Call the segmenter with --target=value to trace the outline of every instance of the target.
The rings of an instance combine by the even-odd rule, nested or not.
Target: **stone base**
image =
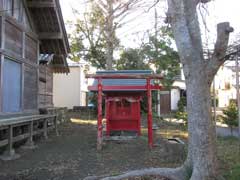
[[[3,153],[4,154],[0,156],[0,159],[4,161],[9,161],[14,160],[20,158],[20,155],[15,153],[15,152],[14,148],[11,152],[6,151]]]
[[[21,145],[21,149],[35,149],[38,147],[33,143],[35,142],[28,142],[22,146]]]

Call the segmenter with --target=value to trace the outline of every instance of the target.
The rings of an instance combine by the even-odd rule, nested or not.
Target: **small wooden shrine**
[[[125,70],[121,71],[99,71],[95,74],[87,75],[86,78],[95,78],[93,85],[88,87],[88,90],[98,92],[98,123],[97,148],[101,150],[102,144],[103,135],[102,116],[102,108],[103,96],[105,100],[106,131],[106,135],[110,136],[111,132],[118,131],[136,131],[139,136],[141,133],[141,112],[140,103],[145,93],[147,93],[148,103],[148,144],[151,149],[153,145],[152,120],[152,90],[158,90],[161,88],[159,85],[155,85],[153,80],[158,79],[162,79],[162,77],[158,75],[154,74],[149,70]]]

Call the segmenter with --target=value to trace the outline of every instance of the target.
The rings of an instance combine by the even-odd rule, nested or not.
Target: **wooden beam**
[[[55,10],[57,18],[60,28],[61,33],[64,34],[63,42],[64,50],[65,50],[65,54],[68,54],[66,53],[70,52],[70,50],[67,37],[66,32],[65,25],[62,14],[61,7],[59,1],[56,1],[56,5],[57,9],[56,7]]]
[[[49,39],[63,39],[63,34],[58,32],[40,32],[42,33],[38,33],[39,38],[40,40]]]
[[[30,1],[28,1],[27,3],[27,7],[32,8],[45,8],[56,7],[55,1],[49,2],[45,2],[37,0],[33,1],[28,2]]]
[[[27,2],[26,1],[28,0],[23,0],[23,5],[25,9],[27,17],[29,21],[30,27],[32,28],[31,32],[32,31],[36,32],[36,28],[35,28],[33,20],[30,12],[29,11],[28,7],[27,6]]]
[[[3,69],[4,59],[4,55],[2,54],[0,54],[0,112],[3,112]]]
[[[153,145],[153,139],[152,124],[152,99],[151,84],[151,80],[149,78],[146,80],[147,82],[146,81],[147,85],[147,95],[148,105],[147,103],[148,111],[147,119],[148,125],[148,144],[150,149],[152,149]]]
[[[97,150],[101,150],[102,148],[102,144],[103,138],[102,140],[103,136],[102,131],[103,130],[102,123],[102,79],[98,79],[98,109],[97,124]]]
[[[162,79],[164,78],[160,75],[156,74],[88,74],[87,73],[86,78],[92,78],[96,79],[100,78],[105,79],[148,79],[146,78],[153,79]]]
[[[126,91],[124,90],[134,91],[138,90],[139,91],[146,91],[146,85],[123,85],[125,86],[121,85],[116,85],[112,86],[104,86],[102,87],[103,91],[114,91],[119,90]],[[152,85],[150,86],[151,90],[158,90],[163,88],[159,85]],[[97,87],[98,86],[88,86],[88,90],[92,91],[96,91],[98,90]]]

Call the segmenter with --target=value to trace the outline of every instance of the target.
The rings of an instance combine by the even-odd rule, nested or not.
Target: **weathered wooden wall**
[[[39,108],[48,107],[52,107],[53,105],[53,74],[50,68],[45,65],[39,65]]]
[[[15,13],[19,12],[12,13],[9,12],[5,13],[0,13],[0,75],[0,115],[10,114],[13,112],[4,112],[2,107],[3,103],[3,67],[5,59],[12,60],[21,65],[21,96],[21,107],[18,113],[34,113],[38,112],[38,64],[39,42],[37,36],[29,27],[30,26],[25,26],[26,22],[26,12],[22,12],[22,17],[21,17]],[[4,9],[7,7],[3,7],[4,3],[0,3],[0,9]],[[23,6],[21,10],[25,10]],[[19,1],[17,4],[19,5]]]

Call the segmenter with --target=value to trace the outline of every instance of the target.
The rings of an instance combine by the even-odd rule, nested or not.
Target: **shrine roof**
[[[154,74],[153,73],[151,70],[121,70],[119,71],[109,70],[107,71],[98,71],[96,72],[96,76],[101,75],[99,76],[103,75],[105,77],[102,79],[103,91],[146,91],[146,81],[145,77],[144,79],[138,78],[142,76]],[[122,75],[137,76],[139,75],[140,76],[137,78],[132,79],[128,78],[124,79],[126,78],[116,79],[118,78],[111,79],[111,75],[121,77]],[[93,82],[94,83],[87,88],[91,91],[97,91],[97,87],[98,81],[96,78]],[[161,87],[154,85],[154,80],[151,80],[151,88],[154,89],[158,89]],[[109,75],[109,79],[107,78]]]

